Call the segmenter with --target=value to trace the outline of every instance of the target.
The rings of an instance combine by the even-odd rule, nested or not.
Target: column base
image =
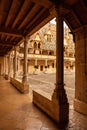
[[[87,115],[87,103],[85,103],[77,99],[75,99],[74,102],[74,109],[79,112],[83,114]]]
[[[53,95],[52,96],[52,101],[55,107],[56,107],[60,110],[54,109],[57,111],[59,111],[60,117],[59,115],[60,120],[59,118],[60,122],[64,121],[65,122],[66,120],[66,123],[69,119],[69,105],[66,93],[65,92],[64,88],[62,89],[58,89],[57,93],[55,88]]]
[[[10,79],[8,75],[9,74],[5,74],[4,78],[7,80],[9,80]]]
[[[22,81],[22,83],[26,85],[27,84],[29,84],[28,79],[28,77],[27,76],[23,76]]]
[[[16,79],[18,75],[17,74],[16,72],[14,75],[13,73],[13,78],[15,78]]]
[[[66,93],[64,88],[62,88],[56,89],[56,87],[53,93],[52,98],[53,102],[58,102],[58,104],[66,104],[68,101]]]

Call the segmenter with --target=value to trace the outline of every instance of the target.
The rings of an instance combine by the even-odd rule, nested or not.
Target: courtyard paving
[[[52,95],[53,91],[55,87],[54,82],[55,84],[55,78],[56,78],[55,74],[45,74],[33,75],[29,75],[29,78],[30,90],[29,94],[22,94],[17,90],[6,80],[1,77],[0,78],[0,130],[87,130],[87,116],[81,114],[73,110],[73,102],[75,90],[75,79],[74,72],[65,72],[64,80],[66,85],[65,84],[66,93],[67,93],[70,105],[69,119],[69,123],[66,125],[62,124],[62,125],[55,124],[51,119],[36,107],[32,104],[32,90],[35,89],[41,89],[47,93]]]

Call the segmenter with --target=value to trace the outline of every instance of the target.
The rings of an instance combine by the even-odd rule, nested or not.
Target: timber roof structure
[[[23,42],[23,38],[26,36],[29,37],[39,29],[56,16],[54,9],[55,4],[57,5],[62,4],[62,12],[64,19],[72,31],[73,31],[82,26],[87,25],[87,1],[85,0],[40,0],[42,1],[38,0],[0,0],[0,56],[4,56],[5,55],[10,51],[12,50],[14,46],[18,45]]]

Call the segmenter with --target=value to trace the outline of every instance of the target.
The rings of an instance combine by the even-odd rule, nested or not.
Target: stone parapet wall
[[[68,108],[67,104],[63,104],[59,105],[58,102],[53,102],[50,95],[49,94],[44,92],[40,90],[35,91],[37,90],[33,91],[33,103],[37,106],[42,110],[50,117],[56,122],[58,123],[63,122],[67,122],[68,121],[67,110],[67,106]]]
[[[16,79],[12,78],[10,78],[10,80],[11,84],[17,88],[21,93],[28,93],[29,91],[29,85],[26,85]]]

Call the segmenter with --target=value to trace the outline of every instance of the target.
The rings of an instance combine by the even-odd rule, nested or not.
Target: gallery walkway
[[[87,130],[87,117],[80,114],[72,110],[70,112],[70,118],[69,123],[66,127],[62,125],[62,126],[57,125],[42,112],[32,104],[32,98],[31,94],[26,94],[24,95],[22,94],[18,91],[6,80],[1,77],[0,78],[0,130]]]

